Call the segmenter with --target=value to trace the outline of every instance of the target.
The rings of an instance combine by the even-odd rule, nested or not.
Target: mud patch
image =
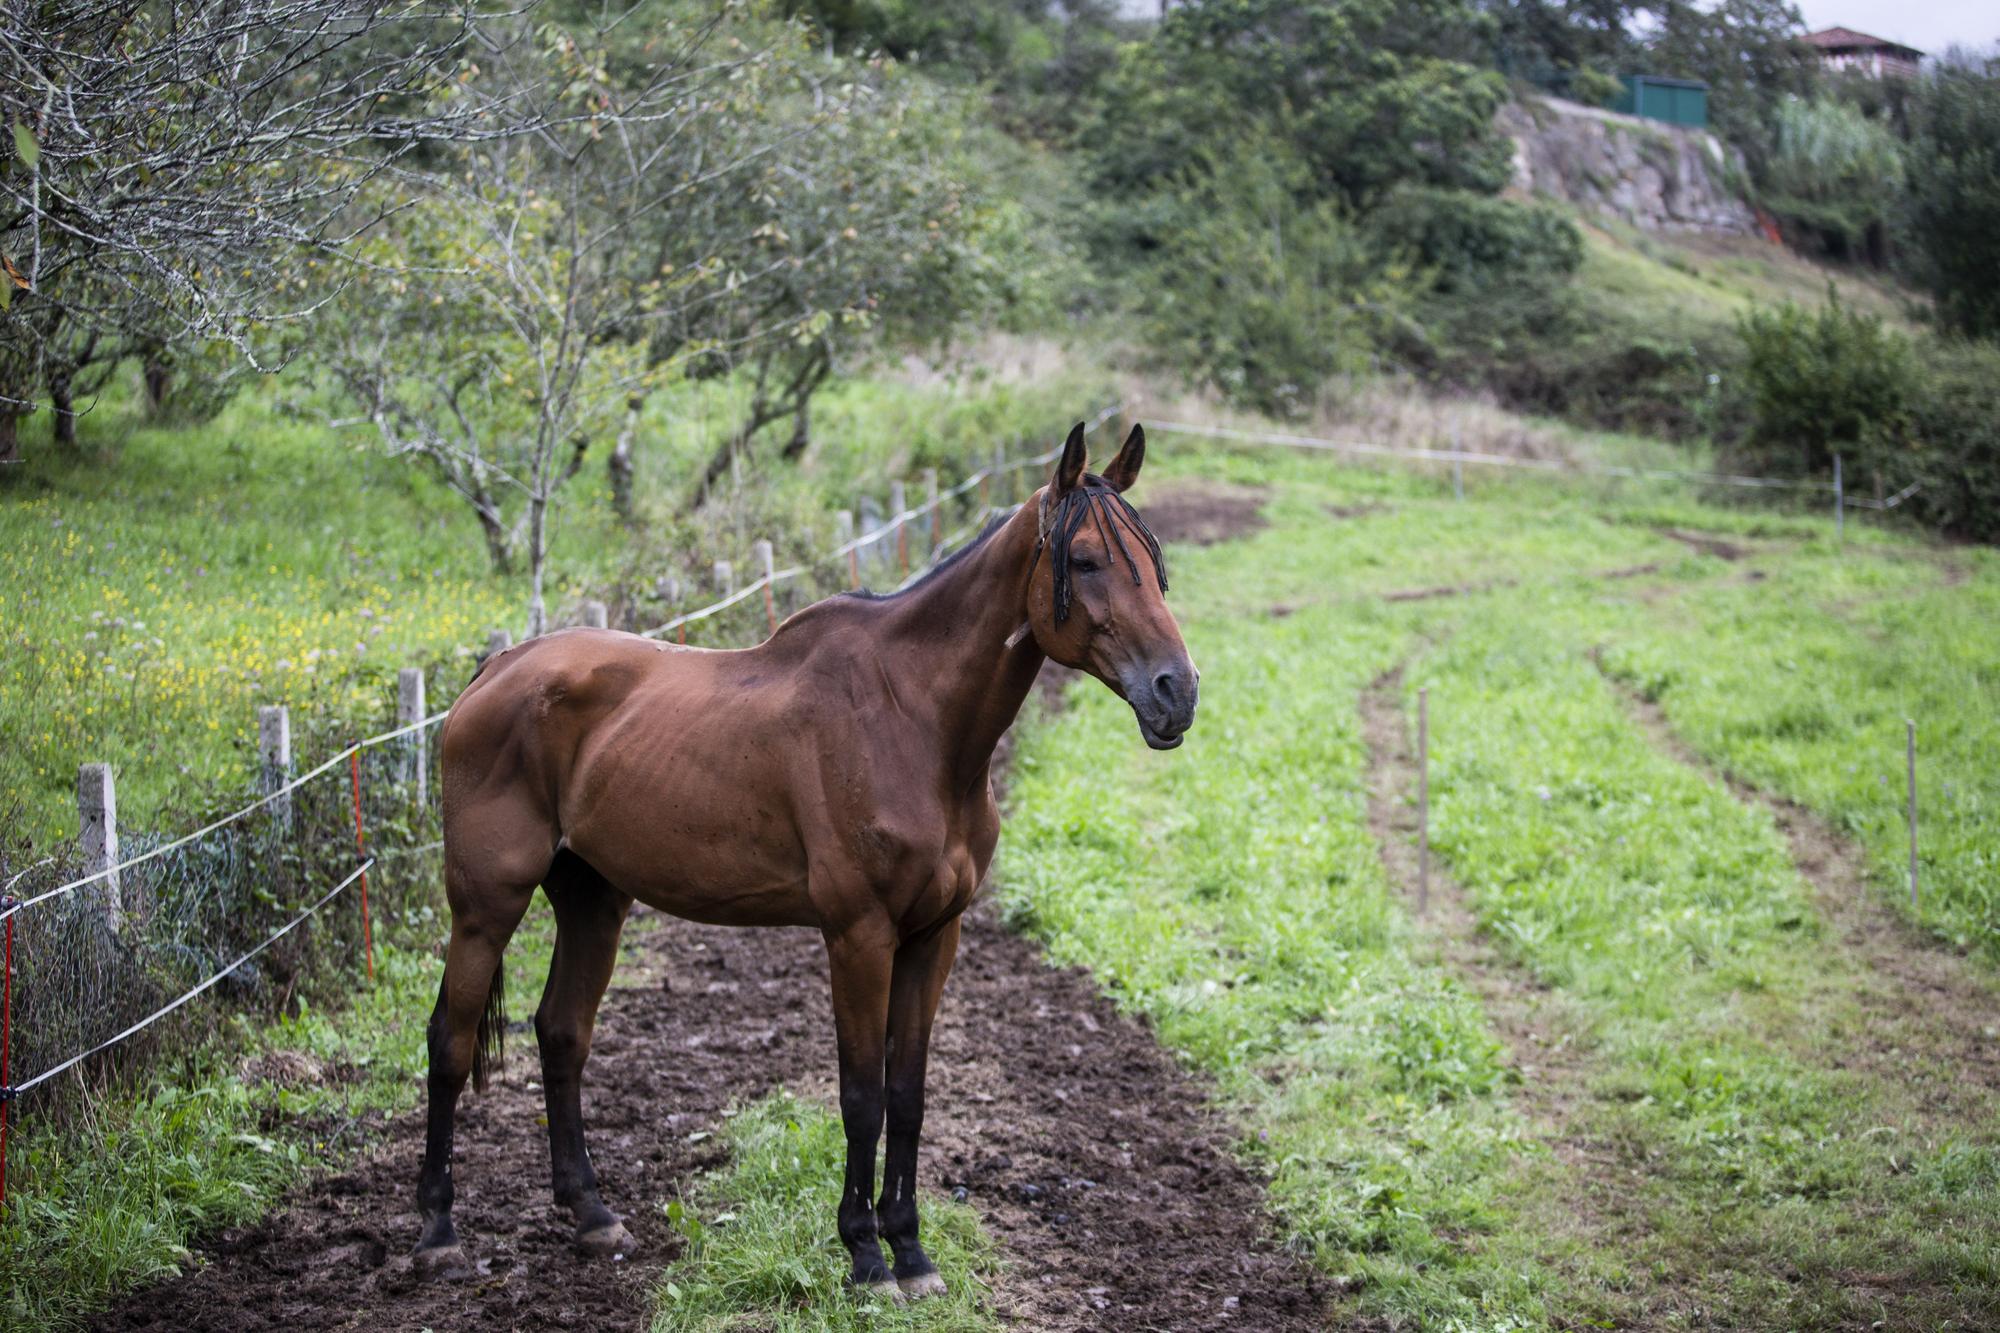
[[[1200,488],[1175,486],[1148,497],[1138,506],[1147,523],[1163,544],[1208,545],[1253,534],[1268,525],[1261,511],[1268,496],[1261,488],[1232,487],[1211,483]]]
[[[723,1159],[712,1133],[730,1104],[760,1097],[781,1083],[830,1103],[836,1075],[823,946],[811,930],[722,930],[654,916],[605,1005],[583,1092],[592,1149],[608,1203],[623,1214],[639,1245],[627,1262],[585,1261],[570,1250],[571,1225],[551,1204],[539,1077],[531,1041],[514,1045],[506,1074],[487,1094],[464,1097],[455,1157],[458,1223],[474,1271],[459,1282],[419,1281],[406,1258],[418,1229],[412,1198],[423,1133],[420,1110],[397,1115],[350,1170],[314,1181],[264,1224],[215,1236],[190,1276],[139,1293],[95,1323],[105,1330],[337,1330],[390,1328],[643,1329],[650,1287],[678,1247],[662,1208]],[[929,1188],[960,1192],[980,1209],[1008,1252],[1008,1269],[992,1276],[999,1310],[1025,1328],[1063,1330],[1198,1328],[1305,1330],[1324,1324],[1314,1275],[1281,1250],[1264,1213],[1262,1186],[1229,1153],[1229,1131],[1199,1081],[1182,1071],[1139,1024],[1119,1016],[1084,973],[1051,969],[980,906],[971,917],[936,1032],[923,1178]]]
[[[1663,528],[1658,530],[1662,536],[1680,543],[1701,554],[1709,555],[1730,562],[1738,561],[1753,553],[1748,548],[1711,535],[1671,528]]]

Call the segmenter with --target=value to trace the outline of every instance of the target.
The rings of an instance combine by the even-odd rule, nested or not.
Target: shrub
[[[1542,202],[1522,203],[1460,190],[1411,185],[1395,192],[1370,215],[1370,229],[1388,249],[1400,249],[1432,274],[1439,291],[1455,292],[1499,282],[1558,282],[1575,273],[1583,262],[1583,238],[1573,220],[1559,208]]]
[[[2000,540],[2000,349],[1990,344],[1960,343],[1940,346],[1923,357],[1924,367],[1912,383],[1906,433],[1895,465],[1885,459],[1888,483],[1921,482],[1912,507],[1923,521],[1955,536],[1986,542]]]
[[[1842,258],[1878,248],[1883,224],[1896,205],[1903,178],[1903,155],[1896,137],[1885,125],[1846,102],[1788,97],[1778,104],[1772,123],[1772,143],[1760,173],[1765,205],[1817,232],[1829,254]]]
[[[1830,470],[1833,453],[1844,453],[1850,461],[1879,462],[1878,452],[1900,433],[1913,370],[1910,342],[1876,317],[1848,310],[1830,288],[1828,302],[1815,312],[1790,303],[1749,312],[1739,320],[1738,331],[1746,352],[1742,373],[1751,408],[1751,427],[1737,449],[1742,465],[1784,475],[1818,475]]]
[[[1958,331],[1975,336],[2000,337],[2000,61],[1994,61],[1983,72],[1969,68],[1947,68],[1926,82],[1914,105],[1909,180],[1911,234],[1920,256],[1919,273],[1937,300],[1944,320]]]

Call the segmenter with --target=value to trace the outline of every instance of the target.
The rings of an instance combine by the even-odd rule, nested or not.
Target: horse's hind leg
[[[531,898],[541,867],[528,871],[521,867],[534,858],[524,854],[510,870],[506,858],[481,854],[477,865],[448,849],[446,875],[452,925],[443,980],[429,1026],[428,1117],[425,1152],[416,1195],[423,1226],[414,1259],[421,1270],[450,1272],[462,1260],[451,1212],[454,1196],[451,1168],[456,1103],[469,1075],[483,1086],[489,1050],[498,1051],[504,1029],[502,955]]]
[[[580,1077],[589,1053],[596,1014],[615,965],[618,939],[632,899],[613,888],[600,874],[572,853],[560,853],[543,884],[558,922],[554,957],[535,1023],[542,1061],[555,1202],[571,1211],[577,1225],[576,1244],[586,1252],[603,1256],[632,1252],[633,1240],[620,1221],[604,1204],[584,1139],[580,1102]]]

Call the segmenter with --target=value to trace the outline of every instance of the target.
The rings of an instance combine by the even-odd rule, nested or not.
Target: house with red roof
[[[1917,49],[1844,27],[1836,26],[1808,34],[1803,40],[1817,50],[1824,65],[1831,71],[1856,74],[1870,78],[1908,78],[1917,76],[1925,53]]]

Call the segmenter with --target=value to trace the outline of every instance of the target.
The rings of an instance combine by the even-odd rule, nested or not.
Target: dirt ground
[[[505,1079],[483,1096],[467,1092],[457,1147],[458,1223],[479,1275],[460,1283],[419,1281],[406,1260],[418,1226],[411,1199],[421,1147],[421,1112],[401,1114],[351,1170],[318,1180],[265,1224],[214,1238],[193,1275],[139,1293],[97,1323],[102,1330],[311,1330],[404,1328],[629,1329],[643,1326],[648,1285],[677,1248],[660,1208],[722,1159],[711,1132],[730,1103],[756,1098],[780,1084],[830,1099],[835,1070],[822,948],[809,931],[730,931],[654,916],[605,1008],[584,1091],[593,1152],[610,1204],[624,1214],[642,1249],[630,1262],[584,1261],[570,1252],[568,1224],[551,1205],[532,1035],[515,1035]],[[1140,1025],[1118,1015],[1082,972],[1051,969],[983,907],[974,912],[938,1023],[925,1147],[926,1180],[938,1190],[964,1193],[1002,1242],[1009,1268],[996,1281],[999,1308],[1020,1326],[1039,1329],[1305,1329],[1323,1326],[1314,1276],[1279,1249],[1263,1212],[1262,1187],[1228,1153],[1228,1132],[1200,1083],[1179,1068]]]

